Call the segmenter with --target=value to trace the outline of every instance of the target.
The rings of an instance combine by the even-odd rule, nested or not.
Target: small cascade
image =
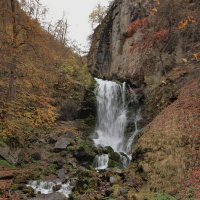
[[[132,133],[130,138],[128,138],[126,149],[125,151],[127,152],[131,152],[132,146],[133,143],[135,138],[139,132],[138,126],[138,122],[142,120],[141,111],[141,109],[139,108],[135,115],[133,117],[135,128],[135,129]],[[129,158],[131,159],[130,155]]]
[[[127,167],[131,159],[131,150],[135,137],[138,133],[138,123],[141,119],[140,109],[136,112],[133,119],[135,124],[135,129],[128,137],[125,133],[128,121],[127,116],[126,93],[126,83],[118,84],[115,82],[98,79],[96,78],[97,85],[95,90],[97,102],[97,122],[95,132],[93,135],[93,139],[95,146],[107,147],[110,146],[116,152],[120,154],[121,162],[124,167]],[[97,155],[94,162],[95,169],[107,169],[108,165],[109,158],[107,154]]]
[[[52,181],[42,181],[37,180],[33,181],[28,181],[30,182],[26,185],[29,187],[33,188],[36,194],[37,193],[46,194],[50,194],[54,192],[54,189],[52,189],[56,186],[59,186],[60,184],[61,188],[56,192],[58,192],[63,194],[68,198],[71,193],[73,187],[70,184],[70,182],[68,182],[64,184],[62,184],[62,182],[58,180]]]
[[[107,169],[108,168],[108,164],[109,158],[108,154],[105,154],[101,155],[96,155],[96,156],[94,160],[94,165],[95,169],[100,170]]]

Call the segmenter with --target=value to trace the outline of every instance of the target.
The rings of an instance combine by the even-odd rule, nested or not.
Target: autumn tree
[[[89,22],[90,22],[93,29],[101,23],[105,16],[107,12],[107,8],[104,6],[103,6],[99,3],[98,3],[94,10],[90,13],[89,18]]]
[[[34,24],[29,21],[27,16],[26,13],[22,12],[20,8],[20,4],[17,0],[13,0],[5,1],[7,0],[2,0],[3,5],[2,6],[1,15],[3,23],[1,27],[0,35],[1,39],[0,46],[1,55],[3,55],[0,62],[4,64],[8,67],[9,71],[9,81],[8,86],[7,101],[11,101],[15,98],[16,94],[15,84],[17,76],[17,67],[20,61],[20,56],[22,52],[23,49],[28,46],[32,48],[34,48],[34,46],[30,38],[31,36],[33,39],[33,34],[32,29],[34,28]]]

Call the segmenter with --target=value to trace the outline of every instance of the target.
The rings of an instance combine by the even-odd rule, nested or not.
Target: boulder
[[[14,165],[22,163],[23,159],[24,155],[23,157],[23,153],[21,149],[19,148],[12,148],[7,145],[8,144],[2,143],[0,146],[0,156],[4,159],[11,164],[15,164]]]
[[[54,147],[54,151],[58,152],[66,149],[69,144],[69,142],[68,142],[66,137],[64,136],[60,136],[57,140]]]

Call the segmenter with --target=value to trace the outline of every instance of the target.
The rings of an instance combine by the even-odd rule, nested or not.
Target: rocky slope
[[[200,61],[199,57],[200,53],[200,20],[199,22],[200,6],[199,1],[195,0],[189,1],[185,0],[171,1],[155,1],[145,0],[141,1],[119,0],[115,0],[111,6],[107,15],[102,24],[98,26],[94,33],[92,44],[88,59],[91,73],[95,76],[110,79],[116,79],[127,82],[131,88],[130,90],[143,96],[141,103],[143,107],[144,128],[137,143],[134,147],[133,154],[133,165],[130,166],[129,171],[135,171],[140,174],[144,182],[145,191],[162,192],[170,193],[178,198],[186,199],[188,194],[183,192],[192,188],[194,200],[199,198],[199,188],[197,183],[192,186],[191,179],[192,174],[198,174],[200,164],[199,151],[200,130],[199,127],[199,101],[200,93],[199,89]],[[185,184],[189,179],[191,185]]]

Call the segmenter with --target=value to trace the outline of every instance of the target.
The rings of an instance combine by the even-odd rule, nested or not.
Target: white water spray
[[[119,153],[121,152],[125,153],[131,160],[131,149],[134,139],[138,132],[137,123],[140,119],[138,117],[139,114],[136,114],[135,120],[135,130],[132,135],[128,139],[125,133],[127,123],[127,119],[126,96],[126,84],[124,83],[121,85],[111,81],[106,81],[99,79],[95,79],[97,83],[96,91],[97,105],[97,115],[98,119],[93,140],[96,147],[100,146],[105,147],[110,146],[114,151]],[[96,156],[95,161],[96,169],[103,169],[107,168],[109,157],[104,155],[100,155]]]
[[[29,181],[29,184],[28,182],[27,187],[30,187],[34,189],[35,193],[48,194],[50,194],[54,192],[53,188],[60,185],[60,189],[57,192],[64,194],[67,197],[69,197],[69,195],[71,192],[73,187],[70,184],[70,182],[68,182],[64,184],[62,184],[62,182],[58,180],[52,181],[42,181],[39,180],[35,181]]]

